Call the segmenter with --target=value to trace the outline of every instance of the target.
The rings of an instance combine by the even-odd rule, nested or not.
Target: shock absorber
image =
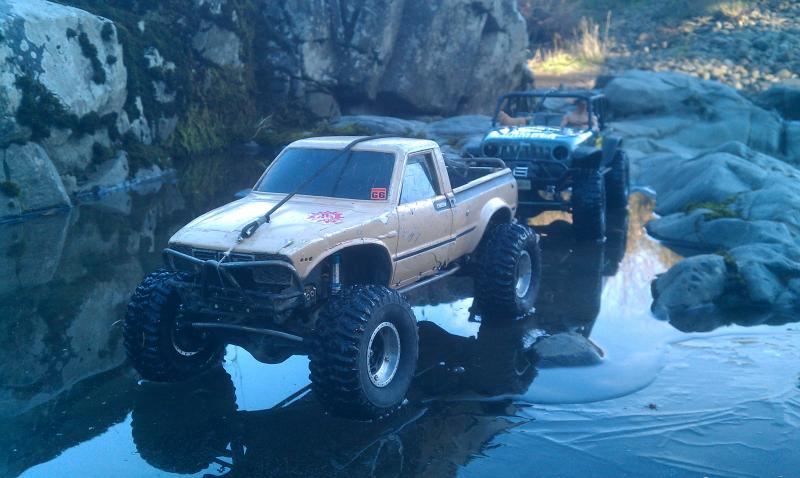
[[[341,264],[341,258],[339,254],[335,254],[332,259],[331,272],[331,294],[335,295],[341,292],[341,288],[340,270]]]

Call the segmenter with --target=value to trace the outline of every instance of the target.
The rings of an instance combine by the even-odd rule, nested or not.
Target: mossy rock
[[[21,187],[17,184],[11,181],[2,181],[0,184],[0,192],[6,196],[13,198],[19,197],[21,194]]]

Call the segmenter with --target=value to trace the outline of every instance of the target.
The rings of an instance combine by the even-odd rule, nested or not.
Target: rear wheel
[[[477,261],[478,268],[475,272],[475,296],[482,313],[487,316],[494,316],[514,319],[531,311],[535,302],[540,284],[541,266],[538,236],[528,227],[514,223],[504,223],[491,226],[479,247]]]
[[[578,239],[597,240],[605,238],[606,220],[606,200],[605,181],[603,175],[599,171],[592,169],[578,170],[574,177],[572,192],[572,212],[574,229]]]
[[[415,372],[418,355],[418,331],[415,317],[408,303],[395,291],[378,285],[356,285],[344,289],[339,296],[332,298],[319,315],[309,351],[312,388],[325,407],[333,414],[358,419],[372,419],[386,416],[394,412],[403,402]]]
[[[605,175],[605,182],[607,198],[607,204],[609,208],[616,209],[623,208],[627,206],[629,190],[629,159],[624,151],[621,150],[616,152],[611,165],[611,170]]]
[[[204,333],[189,329],[179,328],[179,324],[183,317],[179,296],[175,288],[175,281],[183,279],[183,275],[163,270],[159,270],[147,276],[133,294],[123,323],[123,335],[125,348],[129,359],[143,378],[154,381],[171,382],[186,380],[221,362],[224,350],[223,345],[216,342]]]

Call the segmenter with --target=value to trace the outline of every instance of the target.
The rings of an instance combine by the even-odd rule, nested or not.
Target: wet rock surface
[[[780,138],[793,126],[776,114],[757,107],[727,86],[673,73],[654,74],[637,71],[610,80],[605,87],[617,119],[612,128],[627,137],[626,148],[634,160],[633,171],[635,184],[653,189],[657,196],[656,212],[661,216],[646,225],[650,234],[686,254],[701,254],[684,261],[654,282],[653,309],[660,318],[678,318],[698,310],[759,309],[783,314],[800,309],[797,285],[800,275],[797,252],[800,244],[800,171],[793,165],[794,155]]]
[[[737,141],[764,152],[774,154],[782,154],[783,120],[778,114],[758,107],[727,85],[711,81],[705,81],[680,73],[657,73],[635,70],[602,79],[600,83],[609,100],[611,110],[615,118],[614,128],[628,138],[628,147],[638,154],[650,154],[668,152],[685,155],[716,147],[728,141]]]
[[[71,201],[66,191],[61,178],[46,152],[41,146],[33,143],[28,143],[22,146],[12,145],[0,153],[2,159],[3,173],[0,178],[5,186],[0,194],[0,217],[18,215],[23,213],[52,208],[71,206]]]

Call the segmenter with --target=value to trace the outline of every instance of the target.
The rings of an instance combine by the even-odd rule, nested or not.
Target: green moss
[[[230,0],[224,4],[222,15],[212,15],[208,7],[188,8],[188,0],[105,0],[56,0],[57,2],[84,9],[112,21],[103,26],[101,36],[105,42],[108,35],[115,34],[123,49],[122,58],[104,58],[107,65],[123,60],[127,71],[127,96],[124,108],[130,121],[136,121],[143,113],[151,125],[163,118],[178,117],[178,129],[162,151],[176,157],[184,157],[213,151],[234,143],[253,139],[257,118],[274,110],[274,104],[266,94],[259,94],[259,90],[270,91],[258,79],[268,76],[261,72],[257,75],[251,66],[259,64],[251,45],[260,43],[255,39],[260,31],[256,26],[262,6],[256,0]],[[204,20],[213,22],[236,33],[242,40],[241,56],[245,67],[241,69],[220,68],[211,64],[193,49],[191,39]],[[175,64],[175,68],[151,67],[145,55],[149,48],[155,48],[165,60]],[[174,95],[175,100],[167,103],[158,102],[153,82],[163,82],[167,95]],[[296,121],[287,122],[286,128],[299,129],[311,122],[297,114]],[[125,147],[138,153],[148,148],[135,147],[127,140]],[[147,19],[146,32],[142,34],[137,25],[143,18]],[[141,161],[148,161],[143,153]]]
[[[67,28],[66,31],[66,36],[68,40],[70,40],[78,36],[77,31],[71,28]]]
[[[95,84],[102,84],[106,82],[106,73],[98,57],[98,51],[95,45],[91,43],[86,32],[81,32],[78,36],[79,45],[80,45],[82,53],[90,62],[92,67],[93,72],[92,79]]]
[[[741,291],[746,289],[746,283],[735,259],[728,251],[719,251],[714,254],[721,256],[723,258],[728,274],[728,282],[727,289],[734,291]]]
[[[77,123],[78,119],[76,115],[70,114],[58,98],[37,80],[30,76],[23,76],[16,79],[15,84],[22,94],[21,102],[16,114],[18,123],[31,129],[32,133],[30,139],[36,141],[50,137],[50,127],[71,128]]]
[[[114,29],[112,25],[112,23],[105,23],[102,28],[101,31],[101,37],[103,41],[108,42],[112,40],[114,36]]]
[[[737,198],[732,197],[720,203],[714,202],[697,202],[688,204],[683,208],[683,212],[687,214],[698,209],[704,209],[708,211],[704,213],[705,220],[713,220],[727,218],[742,218],[741,214],[731,208]]]
[[[164,149],[158,146],[143,144],[136,136],[133,132],[130,131],[122,137],[122,147],[128,154],[128,161],[131,173],[132,172],[142,168],[146,168],[154,165],[158,165],[162,167],[168,166],[167,162],[168,154]]]
[[[206,151],[211,151],[219,149],[226,145],[222,138],[216,133],[216,126],[208,109],[200,107],[192,107],[180,122],[176,130],[175,137],[176,144],[179,150],[180,154],[188,156]]]
[[[97,142],[94,142],[92,148],[92,160],[93,164],[98,165],[114,157],[114,149],[103,145]]]
[[[9,181],[0,182],[0,192],[7,196],[12,198],[20,196],[21,192],[21,189],[19,185],[13,182]]]

